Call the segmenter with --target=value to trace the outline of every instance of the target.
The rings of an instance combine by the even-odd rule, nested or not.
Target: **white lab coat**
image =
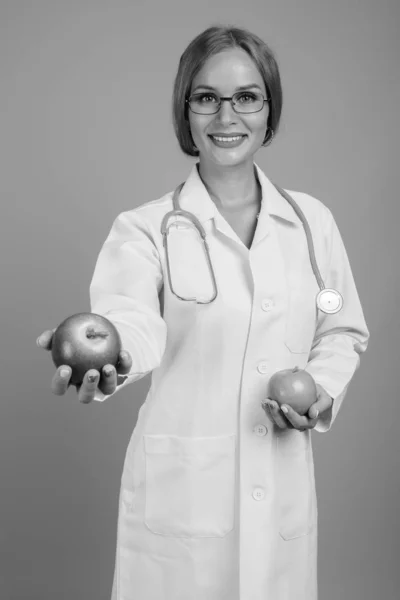
[[[332,409],[321,416],[315,429],[321,433],[330,429],[368,342],[369,334],[341,236],[329,209],[308,194],[289,191],[305,214],[311,228],[318,264],[326,286],[340,290],[345,302],[340,314],[327,315],[316,311],[315,298],[319,289],[311,268],[305,233],[297,215],[257,165],[256,169],[262,188],[262,208],[251,250],[247,249],[219,212],[205,189],[195,165],[180,194],[180,206],[196,215],[205,229],[218,288],[218,298],[211,304],[181,301],[171,294],[166,273],[166,261],[160,227],[163,216],[172,209],[172,193],[118,215],[99,255],[90,288],[91,310],[110,319],[119,330],[123,345],[133,357],[132,371],[118,390],[152,371],[152,385],[142,407],[128,447],[121,482],[113,600],[317,600],[317,508],[311,433],[274,428],[260,405],[266,397],[269,378],[278,370],[296,366],[306,369],[334,400]],[[211,280],[198,232],[184,225],[171,228],[169,238],[171,273],[176,293],[205,300],[212,295]],[[100,392],[95,399],[106,399]]]

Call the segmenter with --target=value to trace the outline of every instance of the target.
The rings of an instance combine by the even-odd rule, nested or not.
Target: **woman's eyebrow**
[[[238,86],[235,91],[240,91],[247,90],[250,88],[257,88],[261,90],[262,91],[261,87],[257,84],[253,83],[255,84],[251,84],[240,86]],[[196,86],[195,90],[191,93],[193,93],[198,89],[204,89],[209,90],[216,91],[214,87],[208,85],[204,85],[203,84]]]

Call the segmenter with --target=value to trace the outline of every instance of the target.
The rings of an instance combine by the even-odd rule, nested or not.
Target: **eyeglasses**
[[[210,115],[215,114],[219,111],[223,101],[229,101],[234,111],[237,113],[247,114],[261,111],[265,102],[269,102],[270,98],[265,98],[262,94],[254,92],[245,92],[236,92],[232,97],[220,97],[213,93],[205,92],[194,94],[185,100],[189,106],[191,111],[196,114]]]

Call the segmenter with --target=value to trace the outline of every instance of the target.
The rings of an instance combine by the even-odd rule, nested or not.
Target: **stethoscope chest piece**
[[[323,312],[328,314],[332,314],[336,313],[340,311],[343,305],[343,299],[340,293],[336,289],[325,288],[318,293],[316,300],[318,308]]]

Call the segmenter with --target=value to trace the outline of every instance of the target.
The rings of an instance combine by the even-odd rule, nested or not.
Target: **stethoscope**
[[[206,238],[206,233],[201,223],[193,213],[181,209],[178,201],[180,192],[185,182],[182,182],[175,190],[173,196],[173,210],[167,213],[162,220],[161,228],[161,232],[163,236],[163,244],[165,249],[168,279],[171,292],[179,299],[185,301],[195,301],[199,304],[208,304],[214,301],[218,294],[216,280],[214,270],[211,261],[209,249]],[[213,294],[209,301],[198,301],[197,298],[185,298],[179,295],[174,291],[172,283],[168,247],[168,231],[171,225],[167,225],[169,218],[177,216],[182,216],[188,219],[194,226],[202,239],[209,270],[213,285]],[[343,305],[343,298],[337,290],[330,288],[326,288],[319,270],[316,259],[310,227],[304,214],[293,198],[282,189],[274,184],[279,193],[288,201],[300,219],[305,230],[312,269],[320,290],[316,297],[316,305],[318,309],[325,313],[330,314],[338,313],[341,309]]]

